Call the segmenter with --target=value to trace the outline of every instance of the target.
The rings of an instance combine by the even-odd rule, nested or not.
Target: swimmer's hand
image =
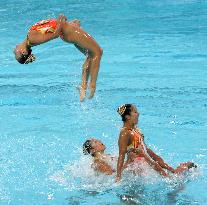
[[[57,20],[58,23],[66,22],[67,21],[67,17],[63,14],[60,14]]]
[[[58,17],[57,22],[57,27],[55,31],[56,35],[59,36],[61,32],[62,28],[62,25],[67,21],[67,17],[62,14]]]

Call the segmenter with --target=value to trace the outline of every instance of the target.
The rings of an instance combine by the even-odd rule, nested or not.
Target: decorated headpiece
[[[83,152],[85,155],[90,154],[90,151],[92,147],[91,146],[91,140],[87,140],[83,145]]]
[[[118,109],[117,112],[122,116],[126,110],[126,105],[125,104],[121,105]]]
[[[31,63],[31,62],[35,61],[36,57],[34,56],[36,55],[30,54],[24,63],[25,64]]]

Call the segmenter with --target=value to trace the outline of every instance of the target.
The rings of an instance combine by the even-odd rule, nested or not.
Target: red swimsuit
[[[57,27],[57,20],[55,19],[50,19],[46,20],[43,20],[33,25],[29,30],[29,32],[33,31],[37,31],[42,33],[43,34],[50,33],[54,33]]]
[[[46,20],[43,20],[38,22],[32,26],[29,30],[27,37],[27,44],[31,47],[33,46],[31,42],[30,44],[29,38],[29,34],[31,31],[35,31],[39,32],[44,35],[45,34],[50,33],[54,33],[57,29],[57,24],[58,24],[56,19],[50,19]],[[64,37],[62,32],[60,32],[59,35],[60,38],[64,40]]]
[[[128,147],[127,145],[127,152],[129,152],[134,149],[137,149],[144,152],[145,153],[147,152],[146,149],[145,145],[143,141],[143,139],[141,135],[141,131],[138,129],[129,129],[129,130],[132,134],[133,135],[133,139],[132,144],[131,143]],[[137,160],[141,160],[142,158],[141,156],[137,156],[136,158]]]

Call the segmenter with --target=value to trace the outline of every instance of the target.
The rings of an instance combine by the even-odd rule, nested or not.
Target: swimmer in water
[[[85,141],[85,142],[83,145],[83,153],[86,154],[90,154],[93,158],[93,162],[92,167],[95,171],[109,175],[111,175],[117,171],[111,167],[113,166],[109,164],[112,163],[116,160],[116,158],[104,153],[106,146],[99,140],[92,138],[90,139]]]
[[[106,148],[106,147],[100,140],[93,138],[86,140],[84,144],[83,145],[83,153],[86,155],[90,154],[93,158],[93,162],[91,166],[96,172],[105,173],[103,174],[111,175],[116,172],[116,169],[112,167],[117,161],[117,157],[113,156],[109,154],[105,154],[104,152]],[[186,167],[192,166],[193,165],[189,163],[183,163],[178,167],[176,168],[175,173],[179,174],[180,173],[181,173],[188,168]],[[132,162],[128,161],[124,164],[123,169],[124,169],[128,167],[131,163]]]
[[[18,44],[14,50],[15,57],[18,62],[22,64],[27,64],[32,62],[35,60],[35,56],[32,53],[32,47],[42,44],[49,41],[60,37],[65,42],[74,44],[76,48],[86,56],[86,60],[83,66],[82,75],[82,79],[81,83],[79,87],[80,97],[80,101],[83,101],[85,99],[87,86],[89,77],[90,77],[90,85],[89,83],[90,94],[89,98],[93,98],[96,88],[96,83],[98,75],[102,53],[103,52],[101,48],[95,40],[86,32],[80,27],[80,20],[68,21],[64,15],[60,15],[58,19],[53,19],[43,20],[33,25],[29,30],[26,39],[22,43]]]
[[[117,171],[116,182],[120,181],[124,165],[125,156],[127,153],[127,157],[126,164],[129,165],[138,162],[143,161],[147,163],[151,167],[164,177],[169,177],[169,173],[179,174],[193,167],[197,167],[193,162],[182,163],[175,169],[167,164],[161,157],[156,154],[149,148],[147,146],[144,141],[144,136],[139,128],[137,128],[139,114],[135,105],[129,104],[124,104],[118,108],[117,112],[119,113],[121,117],[123,122],[123,126],[120,132],[118,143],[119,147],[119,155],[117,165]]]

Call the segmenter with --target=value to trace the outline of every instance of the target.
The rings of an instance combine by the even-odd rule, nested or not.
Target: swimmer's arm
[[[116,170],[112,169],[112,167],[104,161],[101,160],[97,160],[94,165],[94,169],[99,172],[104,173],[108,175],[112,175],[115,171]]]
[[[165,163],[163,159],[152,151],[151,149],[147,147],[147,152],[151,158],[155,161],[163,168],[168,170],[173,173],[175,172],[175,169],[167,164],[168,163]]]
[[[67,17],[66,17],[62,14],[58,17],[57,22],[57,27],[54,33],[54,36],[59,37],[61,33],[63,24],[66,23],[67,19]]]
[[[128,132],[127,134],[127,131],[122,130],[120,133],[118,144],[119,146],[119,155],[117,165],[117,173],[116,180],[117,182],[121,180],[121,176],[123,168],[124,161],[126,152],[127,152],[127,147],[129,139],[130,137]]]
[[[144,157],[146,162],[155,170],[160,173],[160,175],[164,176],[165,177],[169,177],[168,173],[166,172],[165,171],[159,164],[159,163],[155,161],[149,157],[145,154],[141,155]]]

